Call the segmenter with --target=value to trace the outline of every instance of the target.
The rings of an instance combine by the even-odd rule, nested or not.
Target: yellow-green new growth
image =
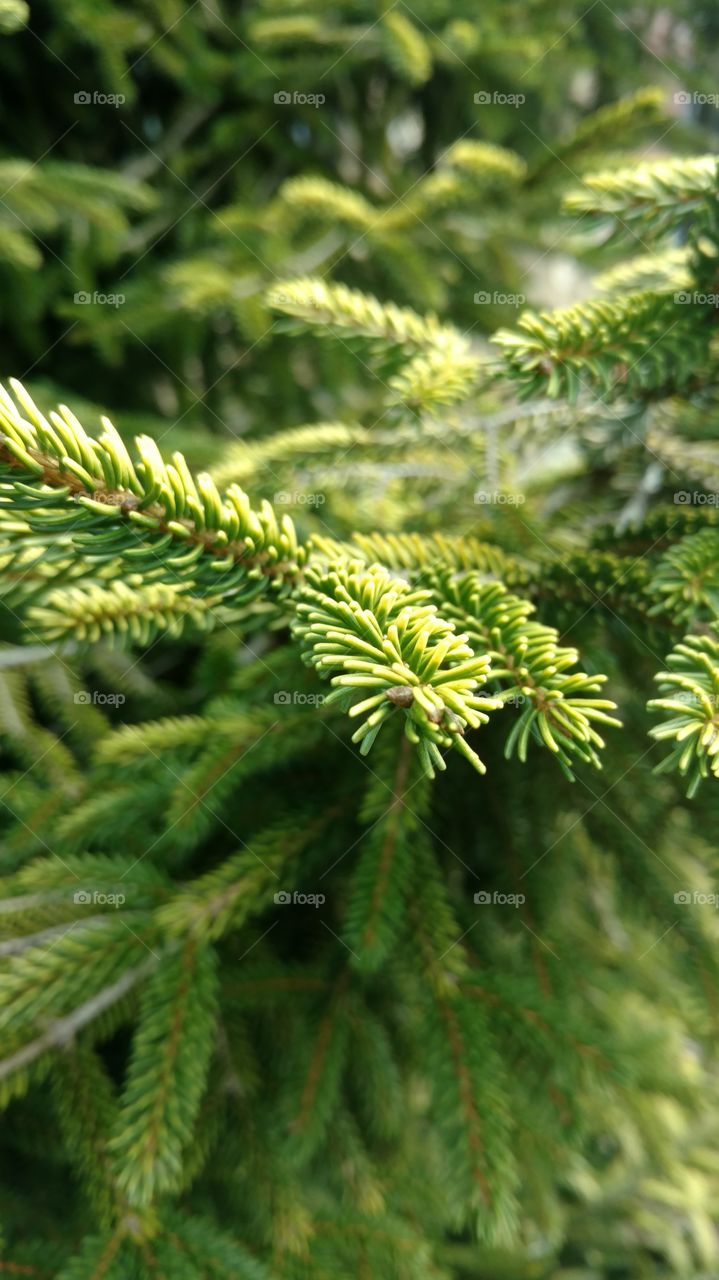
[[[476,385],[486,359],[473,350],[469,340],[452,326],[443,324],[433,315],[421,316],[409,308],[382,303],[374,297],[341,285],[330,285],[321,280],[308,278],[279,284],[268,291],[268,302],[271,307],[307,325],[318,326],[322,335],[336,334],[371,339],[381,347],[400,347],[409,359],[403,368],[388,380],[389,403],[398,403],[419,411],[465,399]]]
[[[667,669],[656,676],[663,697],[649,701],[649,708],[670,713],[671,718],[651,730],[651,736],[660,741],[674,741],[675,747],[657,768],[657,772],[667,772],[676,769],[688,780],[688,796],[694,796],[702,780],[711,775],[719,779],[719,625],[712,624],[707,634],[700,636],[687,636],[667,657]]]
[[[193,477],[181,453],[166,462],[153,438],[138,436],[134,459],[109,419],[102,418],[103,432],[97,439],[89,435],[72,412],[64,406],[45,417],[19,382],[10,380],[14,398],[0,386],[0,506],[22,514],[31,532],[47,539],[46,560],[68,561],[68,535],[77,555],[101,565],[117,559],[154,582],[191,585],[196,596],[221,594],[246,601],[268,589],[280,591],[296,577],[304,558],[288,515],[278,518],[268,502],[253,510],[246,492],[232,484],[222,496],[206,472]],[[12,529],[2,527],[12,545]],[[23,529],[17,535],[22,545]]]
[[[352,738],[366,755],[386,722],[400,711],[405,713],[405,734],[418,748],[425,770],[430,776],[446,767],[442,752],[455,745],[482,774],[486,768],[464,738],[467,728],[477,728],[488,720],[487,712],[502,708],[501,699],[476,694],[486,683],[490,665],[487,655],[474,653],[465,635],[457,634],[452,623],[440,617],[427,592],[414,589],[376,564],[367,567],[358,561],[349,561],[335,570],[310,569],[298,604],[295,631],[300,636],[306,661],[335,687],[326,702],[337,702],[349,710],[350,717],[365,717]]]

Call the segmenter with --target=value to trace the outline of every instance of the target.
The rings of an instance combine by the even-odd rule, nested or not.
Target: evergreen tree
[[[367,16],[361,5],[287,16],[269,3],[229,23],[205,7],[153,6],[150,35],[132,11],[72,2],[30,37],[71,58],[79,27],[112,85],[125,84],[138,47],[159,69],[135,72],[147,130],[149,85],[189,77],[201,105],[178,107],[175,140],[195,186],[205,167],[214,198],[167,254],[153,247],[184,215],[165,198],[163,145],[130,178],[71,158],[16,180],[38,217],[7,241],[18,366],[32,350],[45,380],[7,378],[0,393],[1,809],[0,1094],[6,1107],[1,1271],[69,1280],[300,1280],[379,1276],[386,1280],[589,1280],[717,1274],[715,850],[719,764],[719,563],[716,332],[719,233],[715,155],[637,156],[636,137],[664,131],[663,91],[635,89],[612,14],[582,14],[572,41],[598,33],[596,110],[564,113],[540,66],[526,78],[557,145],[537,149],[508,104],[487,113],[486,134],[462,138],[455,103],[472,116],[475,76],[505,87],[530,38],[489,5],[485,44],[443,4]],[[381,127],[368,128],[361,163],[369,171],[379,136],[421,90],[428,153],[400,200],[344,180],[336,134],[318,174],[298,155],[310,140],[304,104],[266,154],[274,190],[218,206],[214,195],[238,109],[212,112],[211,89],[240,71],[260,129],[274,81],[305,93],[326,71],[342,130],[376,94]],[[39,345],[69,308],[52,268],[29,290],[44,228],[61,237],[84,282],[118,295],[126,259],[151,259],[116,309],[93,303],[79,334],[94,350],[62,368]],[[588,295],[566,308],[521,305],[526,257],[553,249],[564,213],[564,240]],[[230,330],[247,351],[247,416],[233,441],[223,423],[233,400],[211,395]],[[566,9],[536,14],[537,57],[570,27]],[[200,440],[173,424],[201,389],[211,424]],[[154,386],[154,344],[193,379]],[[375,160],[390,184],[402,160],[385,142]],[[117,388],[118,428],[93,403]],[[192,137],[213,122],[207,157]]]

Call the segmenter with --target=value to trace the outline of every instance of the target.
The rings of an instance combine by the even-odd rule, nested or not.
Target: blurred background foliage
[[[262,294],[277,279],[317,273],[424,311],[435,308],[480,337],[517,312],[500,303],[477,307],[474,293],[524,294],[530,302],[563,302],[568,223],[559,216],[560,195],[587,168],[643,141],[668,152],[704,149],[716,110],[681,107],[672,100],[678,88],[713,92],[713,51],[719,21],[713,4],[662,4],[484,3],[476,14],[442,2],[337,5],[181,3],[110,4],[103,0],[34,4],[32,21],[2,41],[3,114],[1,282],[5,367],[37,380],[38,370],[64,394],[111,407],[127,426],[174,424],[183,444],[202,426],[198,455],[229,433],[259,432],[337,413],[337,391],[363,411],[373,393],[354,357],[344,349],[321,352],[284,340]],[[82,293],[124,296],[122,306],[73,302]],[[322,96],[321,104],[275,101],[291,95]],[[641,100],[624,110],[616,102],[638,90]]]

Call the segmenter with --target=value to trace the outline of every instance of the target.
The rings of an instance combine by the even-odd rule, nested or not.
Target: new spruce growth
[[[693,904],[712,893],[714,858],[691,824],[715,825],[719,768],[719,528],[707,485],[718,484],[715,284],[719,249],[714,156],[626,165],[586,178],[566,206],[614,261],[586,302],[499,316],[492,344],[468,326],[332,279],[320,269],[349,237],[367,237],[371,259],[395,271],[412,221],[438,218],[461,241],[476,200],[485,201],[473,236],[496,248],[496,210],[524,209],[557,175],[504,147],[460,139],[393,209],[326,176],[286,178],[267,208],[271,236],[317,222],[339,238],[287,252],[287,279],[246,283],[231,301],[247,326],[250,295],[277,317],[300,425],[216,446],[198,468],[154,438],[61,406],[13,379],[0,392],[0,597],[15,638],[0,651],[0,745],[8,765],[1,805],[4,847],[0,891],[0,1094],[9,1107],[9,1150],[48,1155],[47,1258],[12,1232],[7,1272],[72,1280],[312,1280],[348,1276],[403,1280],[596,1276],[597,1239],[610,1236],[623,1274],[709,1274],[719,1266],[714,1223],[716,914]],[[435,41],[405,11],[389,10],[370,29],[368,49],[415,89],[454,48],[472,58],[473,24],[459,22]],[[355,22],[259,11],[251,20],[262,49],[355,48]],[[652,92],[603,111],[557,146],[572,161],[658,109]],[[229,286],[216,261],[211,274],[175,265],[169,275],[183,305]],[[406,278],[449,288],[457,262],[433,276],[408,238]],[[614,244],[630,230],[652,244],[619,265]],[[224,212],[233,236],[249,217],[240,205]]]

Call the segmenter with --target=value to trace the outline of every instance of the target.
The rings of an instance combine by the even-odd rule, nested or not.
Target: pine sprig
[[[137,437],[137,456],[134,461],[111,422],[103,419],[103,434],[97,439],[90,437],[67,407],[44,417],[18,381],[11,382],[15,400],[3,389],[0,393],[0,478],[5,479],[0,498],[5,507],[23,511],[30,529],[45,538],[53,556],[57,534],[70,533],[78,555],[103,563],[122,558],[135,569],[170,584],[191,580],[198,595],[213,594],[221,580],[223,594],[246,601],[269,589],[277,593],[298,574],[302,557],[291,520],[285,514],[278,520],[268,502],[254,512],[245,493],[233,484],[222,498],[209,475],[202,473],[193,478],[181,453],[166,464],[151,437]],[[66,557],[66,547],[60,543],[60,554]]]
[[[719,616],[719,530],[707,529],[685,537],[662,556],[648,584],[649,595],[658,599],[649,612],[657,614],[667,610],[677,621],[685,622],[700,618],[714,618]]]
[[[651,736],[660,741],[675,741],[675,747],[657,768],[660,773],[677,769],[688,781],[688,796],[695,795],[702,780],[712,775],[719,778],[719,626],[713,622],[704,636],[687,636],[667,657],[667,669],[656,676],[662,697],[649,701],[649,708],[670,713],[671,718],[651,730]]]
[[[400,348],[406,362],[400,371],[391,375],[389,382],[389,403],[401,403],[412,409],[425,409],[465,399],[477,383],[486,359],[471,348],[468,340],[452,326],[443,324],[433,315],[421,316],[408,308],[401,308],[392,303],[383,304],[375,298],[342,285],[328,285],[324,281],[308,278],[275,285],[267,294],[270,307],[306,325],[317,326],[321,335],[343,334],[372,340],[379,349]]]
[[[566,212],[574,215],[585,213],[597,220],[615,219],[622,230],[622,223],[631,230],[637,229],[643,235],[663,234],[681,224],[688,216],[707,209],[707,200],[717,189],[717,162],[715,156],[663,160],[633,168],[622,168],[591,176],[583,180],[582,188],[568,195],[565,201]]]
[[[524,762],[530,739],[548,747],[569,779],[573,777],[572,766],[576,759],[600,769],[598,750],[606,745],[594,726],[598,724],[621,727],[621,722],[608,713],[616,708],[613,701],[595,697],[607,677],[575,671],[579,656],[577,650],[560,645],[557,631],[531,618],[533,604],[508,593],[501,583],[485,583],[478,573],[450,574],[445,571],[435,579],[448,616],[466,631],[472,645],[486,649],[491,661],[490,679],[500,684],[502,701],[518,706],[519,714],[507,740],[506,756],[516,754]]]
[[[363,722],[352,738],[366,755],[385,723],[397,714],[405,716],[405,734],[418,748],[424,769],[430,776],[446,767],[442,751],[454,746],[463,753],[480,773],[485,771],[482,762],[465,740],[465,731],[487,722],[488,712],[502,706],[498,699],[475,694],[487,678],[489,659],[476,655],[452,624],[439,616],[426,591],[415,590],[380,567],[350,561],[334,571],[310,570],[298,605],[295,631],[302,643],[305,660],[335,687],[326,702],[340,704],[352,717],[363,716]]]
[[[574,403],[582,392],[596,388],[605,396],[669,391],[686,386],[708,362],[713,310],[710,305],[679,305],[674,294],[645,290],[623,296],[585,302],[563,310],[524,313],[519,322],[517,331],[499,330],[492,339],[501,349],[505,374],[515,383],[521,399],[537,395],[567,398]]]
[[[49,593],[43,604],[28,608],[27,619],[35,633],[50,642],[72,640],[82,643],[96,643],[102,639],[146,645],[160,632],[177,638],[188,624],[199,630],[210,628],[213,623],[212,611],[222,599],[221,595],[198,598],[191,595],[192,584],[144,583],[140,575],[128,575],[124,581],[115,581],[106,588],[99,586],[86,588],[68,586]]]
[[[165,956],[145,988],[138,1028],[134,1037],[132,1058],[117,1119],[117,1128],[108,1145],[115,1161],[117,1181],[131,1205],[145,1209],[157,1195],[180,1187],[182,1179],[182,1153],[189,1140],[204,1088],[209,1061],[213,1048],[213,1028],[216,1012],[215,954],[191,935],[172,953]]]
[[[427,839],[428,831],[422,820],[429,804],[428,781],[422,778],[420,762],[412,753],[410,743],[405,739],[397,750],[396,741],[390,738],[384,749],[378,748],[375,766],[381,772],[370,779],[359,815],[368,828],[360,844],[357,864],[353,875],[344,936],[354,962],[363,970],[376,972],[402,939],[407,896],[416,869],[418,845]],[[389,787],[384,780],[386,776],[390,778]]]
[[[463,340],[458,331],[451,326],[443,324],[434,316],[422,316],[409,308],[381,302],[375,297],[341,285],[328,284],[319,279],[305,278],[279,283],[268,292],[268,303],[274,309],[318,328],[320,335],[330,333],[335,329],[354,335],[379,340],[385,343],[402,347],[403,351],[422,351],[443,346],[450,348]]]

